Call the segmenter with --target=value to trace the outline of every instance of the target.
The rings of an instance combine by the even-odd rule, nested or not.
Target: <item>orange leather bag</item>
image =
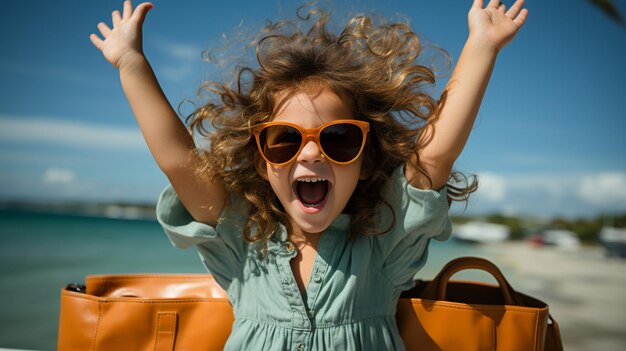
[[[147,274],[143,275],[87,275],[86,285],[71,284],[62,289],[58,341],[58,350],[132,351],[222,350],[230,332],[234,318],[226,294],[208,274]],[[397,320],[401,335],[408,350],[480,351],[495,350],[562,351],[558,327],[555,321],[548,325],[548,306],[537,299],[515,292],[497,268],[488,261],[479,258],[465,257],[452,261],[430,282],[419,281],[414,289],[405,292],[398,303]],[[449,282],[450,276],[463,269],[482,269],[495,276],[500,285],[496,286],[473,282]]]
[[[403,293],[398,304],[396,319],[407,350],[496,351],[512,350],[535,351],[563,351],[558,324],[548,313],[548,305],[539,300],[515,291],[498,268],[488,260],[474,257],[462,257],[449,262],[432,281],[418,281],[414,288]],[[449,281],[455,273],[468,269],[476,269],[488,272],[497,280],[498,286],[475,282]]]
[[[91,275],[87,276],[85,285],[71,284],[61,291],[60,320],[57,346],[58,351],[78,351],[83,350],[106,351],[123,351],[222,350],[229,335],[234,318],[226,293],[215,281],[211,275],[201,274],[130,274],[126,275]]]

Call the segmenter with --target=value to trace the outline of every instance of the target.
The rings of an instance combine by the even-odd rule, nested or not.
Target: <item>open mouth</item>
[[[327,198],[331,185],[326,179],[313,177],[304,177],[296,180],[293,185],[294,191],[301,203],[308,208],[318,208],[322,206]]]

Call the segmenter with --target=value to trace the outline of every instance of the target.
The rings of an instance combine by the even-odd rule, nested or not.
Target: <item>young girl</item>
[[[240,68],[233,84],[210,82],[205,87],[217,97],[195,111],[189,128],[202,131],[210,140],[210,150],[197,150],[190,134],[166,100],[142,50],[141,26],[152,4],[146,2],[133,9],[129,0],[124,3],[123,14],[113,11],[113,30],[103,23],[97,24],[104,40],[92,33],[91,41],[120,72],[122,86],[153,157],[171,182],[158,199],[157,218],[176,247],[196,246],[205,265],[228,294],[236,317],[226,350],[401,350],[405,348],[395,323],[396,304],[401,292],[413,286],[413,277],[425,262],[430,238],[445,240],[449,235],[448,198],[464,198],[475,189],[475,183],[462,188],[453,186],[452,167],[467,141],[498,52],[512,39],[527,17],[522,0],[517,0],[508,10],[496,0],[484,7],[483,0],[475,0],[469,12],[469,35],[457,65],[439,101],[419,91],[423,84],[434,84],[434,72],[415,62],[420,49],[418,38],[406,24],[392,23],[373,24],[368,16],[353,17],[339,35],[326,30],[327,14],[315,9],[299,20],[314,22],[307,30],[287,21],[267,25],[256,46],[258,66]],[[205,122],[210,122],[214,130],[207,131]]]

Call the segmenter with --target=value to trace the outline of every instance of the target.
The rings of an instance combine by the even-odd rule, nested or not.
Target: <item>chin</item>
[[[290,216],[293,224],[297,226],[302,232],[312,234],[316,233],[320,233],[326,230],[330,225],[334,219],[325,218],[319,221],[314,221],[309,218],[295,218]]]

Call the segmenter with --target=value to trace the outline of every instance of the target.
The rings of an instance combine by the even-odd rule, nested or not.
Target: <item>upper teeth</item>
[[[326,180],[322,178],[310,177],[305,177],[297,179],[297,181],[306,182],[313,182],[326,181]]]

